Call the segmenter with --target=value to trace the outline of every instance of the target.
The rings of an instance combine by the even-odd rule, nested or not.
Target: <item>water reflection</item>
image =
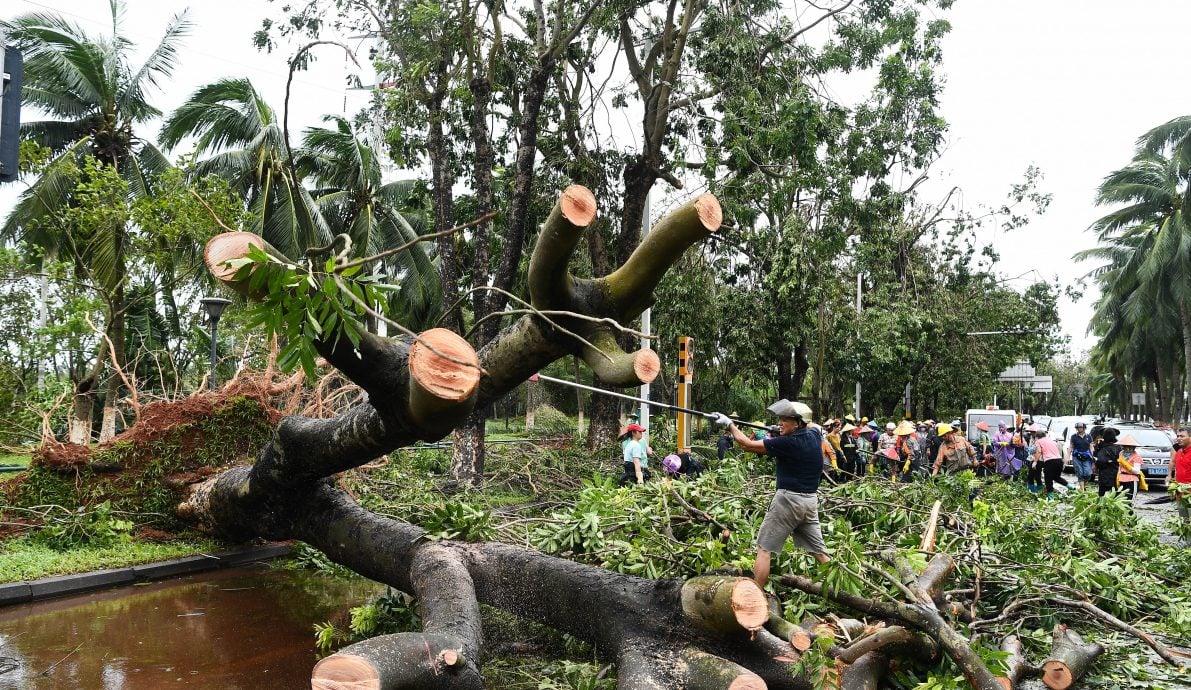
[[[0,690],[154,690],[172,687],[218,688],[232,690],[265,690],[309,687],[309,674],[315,660],[313,624],[345,615],[346,610],[384,589],[364,579],[342,580],[307,572],[282,570],[258,565],[0,609]]]

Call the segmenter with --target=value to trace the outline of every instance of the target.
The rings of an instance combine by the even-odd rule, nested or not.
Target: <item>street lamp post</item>
[[[216,387],[217,342],[216,338],[218,321],[224,310],[231,302],[227,299],[215,297],[206,297],[200,300],[209,320],[210,350],[210,363],[209,390],[214,391]]]

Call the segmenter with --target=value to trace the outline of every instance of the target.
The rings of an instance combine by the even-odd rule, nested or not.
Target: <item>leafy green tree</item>
[[[111,0],[111,34],[95,38],[61,16],[42,12],[23,15],[0,26],[25,55],[23,102],[31,112],[42,111],[48,119],[22,122],[22,137],[46,147],[56,156],[23,194],[0,232],[8,239],[21,238],[43,249],[43,256],[68,258],[74,265],[76,278],[102,289],[106,306],[102,349],[91,368],[75,382],[75,424],[70,438],[83,443],[90,437],[91,413],[108,354],[103,349],[110,342],[114,361],[121,367],[125,361],[125,326],[128,255],[127,207],[122,198],[146,194],[147,178],[170,165],[155,147],[137,138],[134,128],[161,114],[150,102],[148,95],[170,76],[178,61],[177,44],[190,26],[183,13],[172,18],[161,40],[139,67],[130,62],[133,44],[122,32],[123,2]],[[110,437],[115,425],[114,403],[120,390],[119,377],[109,377],[102,435]],[[87,199],[116,207],[86,206]]]

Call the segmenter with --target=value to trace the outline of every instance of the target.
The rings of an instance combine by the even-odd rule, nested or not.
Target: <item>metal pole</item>
[[[863,271],[859,271],[857,275],[855,306],[857,314],[857,340],[856,345],[858,351],[860,338],[860,316],[863,312],[862,301],[862,283]],[[855,405],[854,414],[858,424],[861,417],[861,390],[860,371],[858,367],[856,374],[857,378],[855,386]]]
[[[646,308],[641,315],[641,331],[643,335],[641,339],[641,349],[647,349],[651,347],[650,339],[651,331],[651,308]],[[641,237],[642,243],[650,230],[650,222],[652,187],[645,197],[643,214],[641,225]],[[640,424],[648,435],[650,429],[650,419],[649,404],[641,403],[639,410],[639,416]],[[647,381],[640,386],[640,395],[643,400],[650,400],[650,385]]]
[[[699,416],[705,418],[711,418],[712,414],[692,409],[669,404],[646,400],[628,395],[597,388],[541,374],[536,374],[529,380],[539,380],[573,387],[595,393],[640,403],[645,406],[658,407]],[[768,431],[771,427],[733,419],[733,423],[739,426],[754,428]]]
[[[209,391],[216,391],[216,380],[217,345],[216,338],[218,317],[210,317],[210,362]]]

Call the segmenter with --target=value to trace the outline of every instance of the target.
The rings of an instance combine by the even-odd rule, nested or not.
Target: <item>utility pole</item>
[[[856,328],[856,343],[857,349],[859,349],[861,330],[861,315],[863,314],[862,297],[862,283],[864,272],[860,270],[857,275],[857,279],[855,303],[855,307],[857,315]],[[854,414],[858,424],[861,417],[861,371],[859,365],[856,373],[855,396],[855,405]]]
[[[651,348],[651,308],[646,308],[641,315],[641,349]],[[645,198],[641,230],[641,239],[643,243],[649,231],[651,224],[650,218],[651,208],[652,186]],[[645,435],[650,432],[650,416],[649,405],[642,403],[639,408],[639,416],[640,424],[645,430]],[[650,400],[650,385],[647,381],[640,386],[640,397],[644,400]]]

